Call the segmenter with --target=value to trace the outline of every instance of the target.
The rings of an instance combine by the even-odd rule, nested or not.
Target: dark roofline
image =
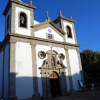
[[[12,2],[15,3],[19,4],[20,5],[25,6],[32,9],[35,9],[36,7],[32,5],[21,2],[17,0],[9,0],[3,13],[3,15],[7,15],[6,14],[10,7]]]
[[[59,27],[52,21],[50,21],[50,24],[54,26],[52,27],[55,27],[57,29],[64,35],[67,34]]]
[[[61,19],[69,21],[75,23],[77,21],[64,17],[65,16],[60,16],[56,18],[53,22],[55,23],[59,20]]]

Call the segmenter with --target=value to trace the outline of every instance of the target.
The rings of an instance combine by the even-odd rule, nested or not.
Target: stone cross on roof
[[[60,9],[59,14],[59,16],[62,16],[62,13]]]
[[[46,17],[48,20],[49,16],[48,17],[49,12],[48,11],[44,12],[46,13]]]
[[[32,0],[30,0],[30,5],[32,5]]]

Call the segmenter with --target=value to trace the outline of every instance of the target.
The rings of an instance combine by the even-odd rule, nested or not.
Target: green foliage
[[[83,70],[84,71],[92,76],[93,79],[98,79],[100,75],[99,72],[100,74],[100,52],[96,51],[88,50],[89,49],[82,51],[80,55],[81,55],[81,58]]]

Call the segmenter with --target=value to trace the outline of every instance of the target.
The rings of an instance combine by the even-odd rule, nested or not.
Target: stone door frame
[[[43,65],[41,64],[43,66],[39,67],[39,68],[41,72],[42,82],[43,99],[51,98],[52,97],[51,94],[50,81],[49,77],[51,72],[55,72],[58,73],[59,77],[60,89],[60,95],[65,95],[66,93],[67,88],[66,85],[67,85],[66,78],[66,70],[64,70],[68,67],[64,66],[63,62],[64,58],[64,55],[62,53],[58,54],[55,50],[50,50],[45,53],[44,51],[39,51],[38,57],[39,55],[40,59],[44,59],[46,56],[47,54],[47,60],[46,58],[43,62]]]
[[[60,95],[65,95],[67,93],[67,89],[66,85],[67,85],[66,81],[66,77],[65,73],[66,75],[65,70],[63,67],[62,69],[60,68],[58,69],[41,69],[42,85],[43,95],[43,99],[51,98],[52,97],[51,94],[50,81],[50,77],[49,77],[51,72],[55,72],[58,73],[59,77],[60,91]]]

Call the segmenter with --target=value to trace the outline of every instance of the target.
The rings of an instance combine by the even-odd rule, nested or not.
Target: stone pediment
[[[37,37],[46,39],[58,41],[65,42],[65,35],[66,33],[59,27],[53,22],[52,21],[48,22],[49,21],[41,23],[40,23],[33,26],[34,37]]]
[[[47,28],[49,26],[58,31],[59,32],[61,33],[59,34],[65,35],[66,33],[59,27],[52,21],[48,21],[44,22],[37,24],[33,26],[34,32],[37,31],[42,30],[40,29]]]

